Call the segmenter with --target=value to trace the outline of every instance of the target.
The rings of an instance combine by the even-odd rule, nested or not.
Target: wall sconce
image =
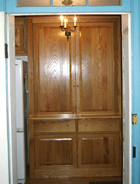
[[[75,30],[69,30],[68,27],[68,19],[63,17],[62,14],[60,18],[61,21],[61,25],[60,26],[61,30],[65,32],[65,36],[67,36],[67,42],[69,40],[69,36],[72,34],[70,33],[75,31],[77,26],[76,25],[77,18],[75,15],[74,20],[74,27],[73,25],[74,29]]]
[[[71,0],[63,0],[62,3],[63,4],[66,6],[68,6],[72,4],[74,2]]]

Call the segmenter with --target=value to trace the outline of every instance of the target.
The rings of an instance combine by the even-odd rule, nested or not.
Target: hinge
[[[5,58],[8,58],[8,45],[9,44],[5,43]]]
[[[133,146],[133,158],[136,158],[136,147]]]
[[[138,124],[138,115],[136,114],[132,114],[132,124],[134,125]]]

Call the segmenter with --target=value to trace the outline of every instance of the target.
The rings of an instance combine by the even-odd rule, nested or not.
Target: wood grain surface
[[[42,169],[45,170],[59,170],[57,169],[65,170],[67,167],[67,170],[70,170],[76,166],[76,153],[75,155],[76,149],[76,139],[75,135],[61,135],[57,134],[55,135],[35,135],[35,170],[41,171]]]
[[[121,129],[121,118],[107,118],[103,119],[105,118],[99,119],[100,118],[96,118],[94,119],[86,119],[78,120],[78,131],[81,132],[119,132]]]
[[[27,22],[25,17],[15,17],[15,55],[18,56],[27,56]]]
[[[35,133],[37,133],[41,132],[39,133],[43,132],[41,133],[45,132],[49,133],[50,132],[54,133],[55,132],[74,132],[76,131],[75,124],[75,120],[60,120],[62,121],[58,120],[48,120],[44,121],[38,120],[39,121],[35,121]]]
[[[79,56],[76,61],[79,68],[77,75],[77,114],[82,115],[106,115],[121,114],[121,85],[120,80],[121,82],[121,76],[120,74],[121,70],[117,70],[117,68],[120,68],[120,61],[118,58],[120,54],[120,47],[118,43],[116,38],[120,35],[115,31],[116,24],[112,23],[84,23],[79,25],[79,52]]]
[[[79,157],[78,162],[78,167],[87,168],[101,168],[118,167],[118,169],[120,165],[119,160],[120,162],[119,156],[120,158],[119,149],[119,134],[97,134],[99,135],[94,134],[90,134],[88,135],[79,135],[78,138],[79,139],[78,142],[79,142],[78,147],[78,153]],[[110,173],[111,175],[111,170]]]
[[[59,27],[54,27],[43,25],[39,27],[34,25],[34,31],[35,29],[34,36],[35,40],[34,41],[34,59],[35,59],[34,63],[35,75],[34,75],[36,83],[35,84],[35,114],[41,115],[40,114],[44,115],[47,113],[61,114],[62,113],[74,113],[75,109],[74,98],[75,93],[73,91],[73,87],[72,87],[74,82],[72,76],[71,45],[71,40],[67,43],[66,39],[63,34]]]

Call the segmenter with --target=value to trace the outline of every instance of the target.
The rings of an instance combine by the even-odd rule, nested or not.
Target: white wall
[[[5,16],[4,12],[0,12],[0,49],[0,67],[1,65],[0,72],[0,183],[3,184],[8,184],[9,182],[8,162],[8,146],[7,129],[7,121],[6,104],[6,68],[5,53],[4,49],[5,37]]]

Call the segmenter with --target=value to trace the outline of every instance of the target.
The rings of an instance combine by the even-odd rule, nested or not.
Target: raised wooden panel
[[[67,166],[74,168],[76,164],[76,139],[74,135],[54,135],[56,136],[50,135],[36,135],[35,138],[35,168],[42,168],[51,169],[52,167],[54,168],[58,166],[61,166],[61,169],[66,167]]]
[[[86,4],[86,0],[72,0],[74,1],[70,0],[53,0],[53,6],[85,6]]]
[[[77,60],[77,66],[79,66],[79,72],[77,72],[77,111],[78,115],[84,115],[82,116],[93,115],[121,115],[121,105],[120,101],[121,95],[121,76],[118,72],[120,67],[120,60],[118,60],[120,53],[120,44],[116,38],[120,33],[119,27],[116,33],[117,28],[115,23],[111,22],[109,23],[105,23],[87,23],[79,25],[79,53],[79,60]]]
[[[121,129],[121,118],[116,119],[116,118],[97,118],[93,119],[90,119],[78,120],[78,131],[81,132],[119,132]]]
[[[62,114],[75,114],[75,94],[73,86],[74,84],[74,75],[72,75],[73,63],[72,59],[71,45],[72,41],[67,42],[66,38],[63,33],[60,29],[58,24],[54,25],[48,25],[50,26],[44,25],[34,26],[34,78],[36,82],[34,83],[35,95],[35,115],[44,115],[46,116],[50,114],[56,116]]]
[[[15,55],[18,56],[27,55],[27,27],[26,18],[24,17],[16,17],[15,20]]]
[[[40,121],[42,120],[38,121],[35,121],[35,133],[44,132],[49,132],[47,133],[52,132],[74,132],[76,131],[75,126],[75,120],[60,120],[62,121],[54,120]]]
[[[121,0],[88,0],[88,2],[89,6],[93,6],[102,5],[121,5]]]
[[[78,138],[78,167],[86,168],[91,167],[95,168],[94,167],[98,168],[99,167],[104,169],[105,168],[115,168],[119,167],[121,172],[121,166],[120,162],[121,154],[121,149],[120,145],[119,134],[91,134],[89,135],[79,135]]]
[[[39,6],[50,6],[50,0],[38,0],[40,1],[36,0],[17,0],[17,6],[20,7],[28,7],[32,6],[30,7]]]

